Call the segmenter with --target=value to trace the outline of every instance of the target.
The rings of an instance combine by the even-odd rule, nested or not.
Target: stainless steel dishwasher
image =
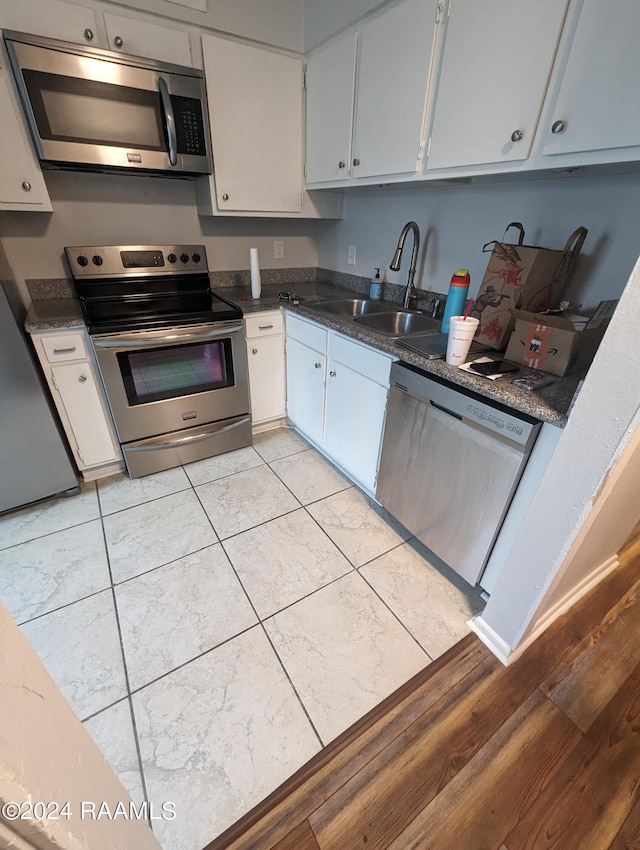
[[[482,573],[541,426],[539,421],[441,379],[426,375],[417,368],[396,362],[391,369],[391,384],[376,494],[378,501],[409,530],[449,566],[471,584],[475,584]]]

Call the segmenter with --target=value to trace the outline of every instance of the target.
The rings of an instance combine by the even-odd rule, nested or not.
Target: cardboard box
[[[479,327],[474,339],[497,350],[503,350],[513,329],[513,310],[517,309],[534,312],[542,312],[555,307],[559,304],[560,296],[587,233],[586,228],[579,228],[571,235],[564,249],[556,250],[524,245],[524,230],[519,222],[512,222],[506,229],[513,227],[519,230],[519,240],[517,244],[496,241],[485,245],[483,250],[492,250],[471,314],[479,319]]]
[[[506,350],[505,359],[523,366],[562,376],[571,372],[587,368],[593,359],[618,301],[606,301],[599,304],[592,317],[578,314],[572,316],[539,314],[518,310],[513,311],[515,325]]]

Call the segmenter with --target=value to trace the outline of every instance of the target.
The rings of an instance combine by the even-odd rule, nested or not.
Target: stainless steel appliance
[[[170,174],[193,175],[211,172],[210,148],[206,102],[202,72],[194,69],[9,31],[3,35],[40,161],[52,167],[73,167],[88,170],[133,169]]]
[[[449,566],[471,584],[475,584],[483,571],[541,426],[539,421],[434,376],[427,376],[417,368],[397,362],[391,369],[391,384],[376,494],[378,501]]]
[[[245,446],[252,443],[246,348],[241,308],[211,292],[204,246],[102,246],[65,248],[129,474],[134,478]]]
[[[2,470],[2,483],[0,487],[0,513],[59,494],[71,495],[78,492],[77,478],[41,383],[40,376],[24,338],[15,320],[3,290],[0,285],[0,466]]]

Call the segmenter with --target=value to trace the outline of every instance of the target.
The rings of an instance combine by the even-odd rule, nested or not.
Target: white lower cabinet
[[[374,493],[383,431],[392,357],[299,317],[287,315],[287,416],[296,428],[317,446],[355,481],[370,493]]]
[[[88,342],[83,331],[32,333],[34,344],[76,463],[85,480],[91,480],[111,474],[123,467],[119,445],[111,420],[106,401],[103,396],[100,381],[90,356]]]
[[[262,430],[269,422],[275,423],[285,416],[285,365],[283,317],[281,310],[264,312],[258,315],[245,317],[250,394],[253,427]]]

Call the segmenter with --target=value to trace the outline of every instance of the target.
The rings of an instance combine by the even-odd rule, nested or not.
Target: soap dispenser
[[[370,285],[370,290],[369,295],[371,300],[380,300],[381,296],[382,288],[382,282],[380,276],[380,269],[376,267],[376,274],[372,279]]]

